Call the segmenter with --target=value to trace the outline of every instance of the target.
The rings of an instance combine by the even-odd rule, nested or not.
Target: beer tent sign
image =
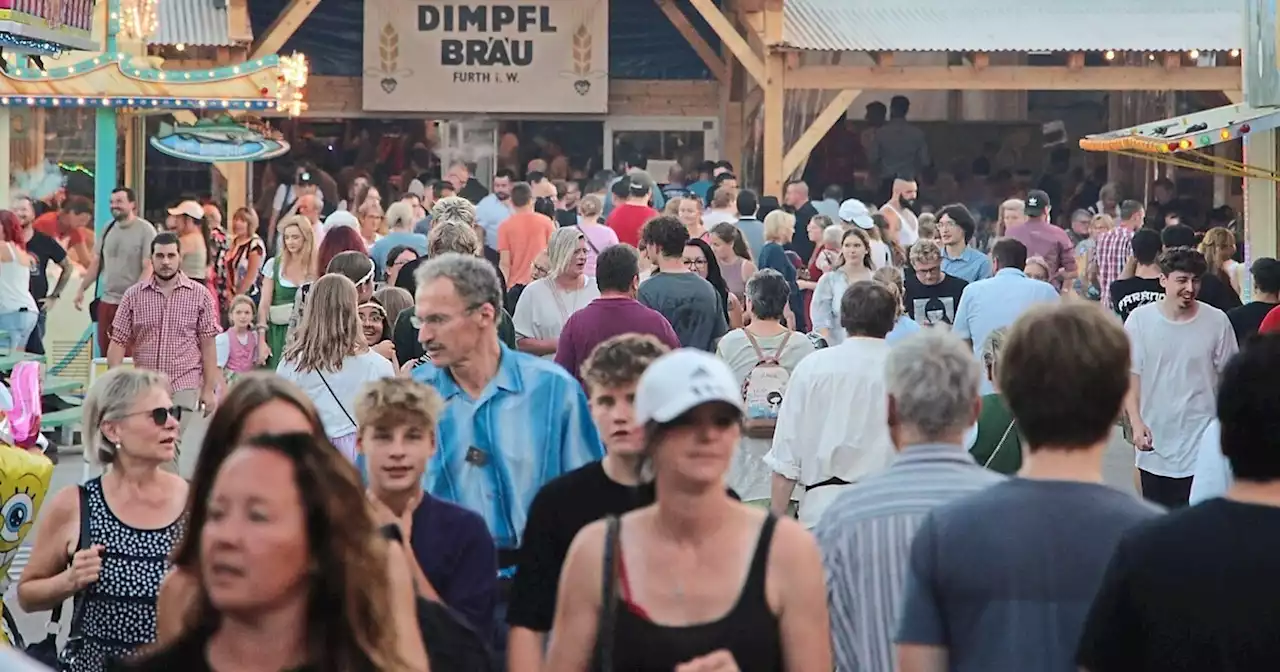
[[[598,114],[607,113],[608,85],[608,0],[545,0],[523,3],[477,0],[453,2],[446,0],[365,0],[363,106],[365,111],[465,113],[547,113]]]

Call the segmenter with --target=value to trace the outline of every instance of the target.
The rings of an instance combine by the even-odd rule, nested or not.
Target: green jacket
[[[982,408],[978,421],[978,435],[970,451],[977,463],[999,473],[1013,475],[1020,469],[1022,458],[1020,438],[1011,412],[999,394],[989,394],[982,398]]]

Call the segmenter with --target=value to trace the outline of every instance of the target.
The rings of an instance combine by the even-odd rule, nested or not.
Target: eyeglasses
[[[931,267],[923,268],[918,267],[913,270],[919,275],[936,275],[942,272],[940,265]]]
[[[693,268],[706,267],[708,263],[706,259],[683,259],[682,261],[686,267]]]
[[[149,415],[156,426],[163,427],[170,416],[179,423],[186,409],[176,405],[168,408],[160,407],[149,410],[132,413],[126,415],[123,417],[131,417],[145,415]]]
[[[410,316],[410,325],[415,329],[421,329],[424,325],[428,325],[434,328],[438,328],[450,322],[456,318],[468,315],[472,313],[484,305],[484,302],[470,306],[457,316],[452,316],[435,314],[429,315],[425,318],[421,318],[414,314]]]

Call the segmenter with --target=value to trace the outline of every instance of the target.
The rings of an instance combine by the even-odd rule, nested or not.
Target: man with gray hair
[[[894,641],[912,539],[921,522],[930,509],[1003,480],[1001,476],[980,467],[963,446],[966,431],[976,421],[980,407],[980,368],[964,341],[942,330],[926,330],[901,341],[889,354],[886,370],[888,426],[898,456],[887,469],[850,487],[834,502],[815,530],[823,555],[827,579],[832,638],[837,670],[894,672]]]
[[[579,382],[555,362],[510,349],[499,341],[498,324],[502,311],[502,295],[496,272],[488,262],[471,255],[448,253],[431,259],[418,268],[414,310],[421,342],[430,360],[412,368],[411,378],[437,389],[446,404],[437,425],[438,453],[424,485],[431,495],[478,512],[485,520],[497,547],[500,582],[508,582],[512,578],[527,515],[535,493],[549,480],[603,457],[604,449]],[[506,600],[500,596],[495,615],[499,654],[505,653]]]
[[[812,530],[825,510],[843,490],[886,467],[893,458],[893,446],[885,419],[887,415],[885,368],[890,349],[884,338],[893,328],[898,316],[898,299],[890,289],[873,281],[857,281],[844,290],[839,313],[848,338],[838,345],[817,351],[802,360],[792,373],[779,410],[772,445],[763,461],[772,469],[771,508],[777,515],[786,515],[796,484],[803,487],[798,514],[801,523]]]

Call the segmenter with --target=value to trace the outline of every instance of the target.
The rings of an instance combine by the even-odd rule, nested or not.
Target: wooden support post
[[[727,70],[725,62],[696,30],[687,17],[675,4],[672,0],[653,0],[676,29],[694,50],[715,78],[723,84],[727,79]]]
[[[990,55],[985,52],[972,53],[972,64],[974,69],[979,70],[983,70],[990,66]]]
[[[877,66],[884,67],[889,67],[893,65],[894,53],[890,51],[882,51],[880,52],[873,52],[872,56]]]
[[[1245,229],[1248,246],[1246,264],[1260,257],[1276,257],[1279,251],[1277,243],[1277,183],[1268,178],[1246,178],[1244,182],[1245,194]],[[1277,132],[1272,130],[1249,133],[1244,139],[1245,154],[1248,164],[1264,171],[1274,171],[1280,168],[1280,158],[1277,151]]]
[[[752,77],[756,82],[763,83],[767,78],[764,64],[760,58],[750,47],[745,39],[740,35],[727,18],[714,4],[712,0],[690,0],[692,4]],[[291,0],[296,3],[306,0]],[[779,25],[779,39],[781,36],[781,29]]]
[[[1083,52],[1072,52],[1067,55],[1067,69],[1074,71],[1078,71],[1083,69],[1085,65],[1085,56]]]
[[[786,153],[783,160],[783,174],[791,177],[826,134],[847,110],[861,92],[860,90],[843,90],[836,95]]]
[[[767,74],[762,83],[764,89],[763,156],[763,194],[781,198],[786,176],[784,168],[785,142],[786,54],[776,49],[782,38],[783,22],[781,3],[770,3],[765,7],[763,43],[769,51],[766,55],[765,66]],[[694,0],[695,4],[709,0]]]
[[[254,44],[249,55],[249,61],[278,52],[306,19],[319,3],[319,0],[291,0],[286,7]]]
[[[1166,70],[1175,70],[1182,67],[1182,52],[1167,52],[1163,54],[1162,62],[1163,66]]]

